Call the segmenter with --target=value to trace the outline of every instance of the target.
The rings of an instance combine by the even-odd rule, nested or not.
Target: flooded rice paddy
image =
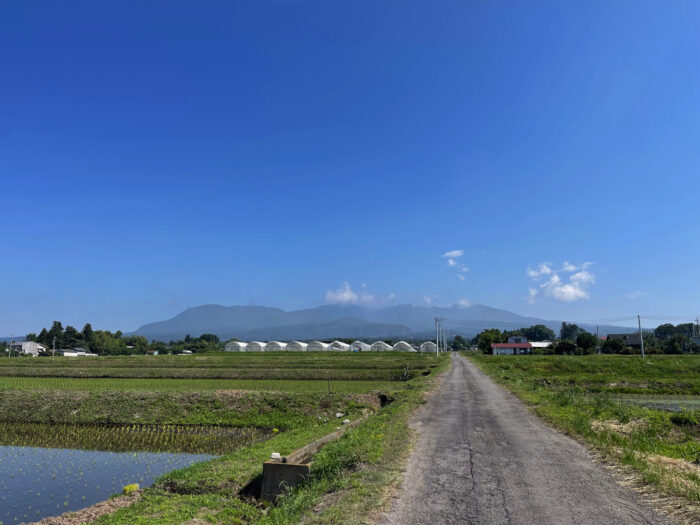
[[[206,427],[173,425],[82,425],[19,423],[0,423],[0,525],[18,524],[81,509],[120,493],[125,485],[137,483],[142,487],[150,486],[155,479],[171,471],[230,452],[238,448],[267,438],[272,431],[254,428]]]
[[[148,486],[158,477],[168,472],[213,457],[205,454],[195,454],[152,452],[112,452],[32,447],[0,446],[0,521],[5,525],[35,521],[46,517],[80,509],[94,504],[122,491],[123,486],[133,483]]]

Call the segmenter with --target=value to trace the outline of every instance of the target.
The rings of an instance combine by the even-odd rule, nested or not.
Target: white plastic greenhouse
[[[307,351],[311,352],[314,351],[328,351],[329,344],[319,341],[312,341],[314,342],[309,343],[307,347]]]
[[[225,351],[230,352],[244,352],[246,351],[247,343],[238,341],[234,341],[227,343],[225,346]]]
[[[351,351],[355,352],[356,351],[370,351],[371,347],[372,346],[364,342],[357,340],[359,341],[355,341],[349,346],[351,347]]]
[[[435,343],[431,341],[427,341],[420,345],[420,351],[423,353],[436,353],[437,347]]]
[[[331,351],[348,351],[350,350],[350,346],[349,344],[338,341],[333,341],[329,346],[328,350]]]
[[[395,351],[412,352],[416,352],[415,348],[408,343],[404,341],[400,341],[395,344],[394,343],[393,350]]]
[[[377,341],[371,345],[371,350],[374,351],[392,351],[394,347],[382,341]]]
[[[266,344],[265,349],[266,352],[275,352],[286,351],[287,349],[287,344],[283,342],[275,341],[271,341]]]
[[[308,344],[304,342],[297,341],[294,341],[287,343],[287,351],[292,351],[303,352],[307,351],[308,347]]]
[[[253,341],[249,343],[248,342],[246,349],[247,352],[263,352],[265,351],[266,343],[258,341]]]

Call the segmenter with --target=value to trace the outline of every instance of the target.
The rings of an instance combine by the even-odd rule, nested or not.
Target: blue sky
[[[207,303],[268,305],[291,309],[338,301],[372,304],[485,304],[548,319],[588,320],[637,314],[693,315],[699,312],[700,142],[700,4],[693,1],[566,2],[324,1],[288,2],[5,2],[0,8],[2,70],[0,117],[0,334],[35,332],[55,319],[79,326],[88,321],[98,328],[131,330],[143,323],[172,316],[188,306]]]

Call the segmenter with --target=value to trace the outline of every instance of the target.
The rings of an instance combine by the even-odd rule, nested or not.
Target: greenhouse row
[[[360,341],[356,341],[350,344],[339,341],[328,343],[320,341],[305,342],[297,341],[287,342],[273,341],[267,342],[255,341],[247,342],[233,341],[225,344],[225,350],[231,352],[279,352],[284,351],[307,352],[339,351],[360,352],[366,352],[370,351],[379,352],[393,351],[435,353],[436,349],[435,343],[430,341],[425,342],[418,347],[412,345],[404,341],[400,341],[392,345],[382,341],[377,341],[371,344]]]

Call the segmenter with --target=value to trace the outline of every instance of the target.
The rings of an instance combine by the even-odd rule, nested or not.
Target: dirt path
[[[671,524],[668,520],[642,504],[634,493],[619,486],[606,470],[594,462],[584,447],[543,424],[517,399],[497,386],[471,363],[460,356],[453,354],[453,365],[440,388],[414,420],[419,439],[409,461],[404,484],[384,522],[388,525],[463,523],[467,524],[556,525]]]

